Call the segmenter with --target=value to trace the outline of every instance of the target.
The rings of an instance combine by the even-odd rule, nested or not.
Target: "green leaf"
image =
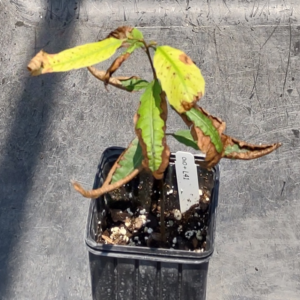
[[[190,130],[179,130],[173,134],[172,135],[176,140],[185,145],[191,147],[196,150],[199,150],[199,148],[196,141],[193,138],[191,134]]]
[[[99,42],[82,45],[77,47],[65,50],[57,54],[48,54],[42,50],[32,59],[28,65],[28,68],[32,75],[38,75],[46,73],[57,72],[61,72],[68,71],[73,69],[77,69],[90,66],[96,64],[105,60],[113,56],[116,51],[122,44],[125,40],[119,40],[112,37],[103,40]]]
[[[129,33],[127,42],[130,46],[128,48],[125,52],[130,53],[130,54],[134,52],[133,51],[139,48],[144,47],[144,44],[141,42],[144,38],[142,32],[135,28],[134,27],[130,33]]]
[[[162,87],[166,94],[169,102],[178,113],[182,113],[190,109],[196,101],[200,99],[204,93],[205,89],[205,82],[200,70],[186,54],[180,50],[167,46],[158,46],[156,49],[153,61],[157,76],[161,83]]]
[[[144,38],[142,32],[135,28],[133,28],[132,32],[131,30],[131,35],[133,39],[139,40],[143,40]]]
[[[233,153],[243,153],[250,152],[250,150],[245,149],[241,149],[238,144],[233,144],[235,145],[229,145],[226,147],[224,152],[224,156],[227,156]]]
[[[162,90],[158,80],[155,80],[149,83],[141,97],[140,100],[141,103],[137,113],[139,117],[136,124],[136,128],[140,133],[143,142],[141,145],[147,155],[149,165],[149,169],[153,172],[157,171],[160,167],[162,163],[162,155],[164,151],[165,147],[163,144],[163,140],[165,137],[165,120],[161,116],[163,111],[161,107],[162,100],[161,97]]]
[[[134,52],[134,50],[138,49],[144,46],[144,44],[140,42],[136,41],[130,41],[132,42],[131,44],[129,39],[128,41],[130,45],[124,53],[130,53],[130,54]]]
[[[189,120],[190,119],[194,124],[194,125],[201,129],[201,130],[204,134],[205,135],[210,137],[211,141],[214,145],[218,153],[221,153],[223,149],[223,144],[220,136],[217,130],[213,125],[212,121],[200,111],[194,108],[193,108],[185,113]]]
[[[119,162],[120,167],[116,169],[115,173],[113,174],[111,184],[120,180],[131,174],[135,169],[139,168],[142,163],[143,158],[142,151],[142,150],[139,144],[138,138],[135,138],[131,143],[127,149],[123,157]]]
[[[120,80],[121,83],[123,87],[124,87],[129,91],[138,91],[142,89],[145,89],[149,84],[150,83],[145,80],[144,80],[137,78],[129,78],[131,79],[124,80]]]

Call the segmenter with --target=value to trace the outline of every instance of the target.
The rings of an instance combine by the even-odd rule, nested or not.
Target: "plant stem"
[[[142,41],[145,46],[145,51],[148,57],[151,67],[153,74],[154,79],[156,80],[157,78],[155,70],[153,64],[149,49],[150,46],[146,44],[148,43],[144,42],[146,41]]]
[[[162,179],[160,180],[159,181],[159,190],[161,194],[160,201],[160,222],[161,242],[161,247],[163,247],[166,245],[166,241],[165,224],[165,215],[164,217],[165,209],[165,187],[163,179]]]

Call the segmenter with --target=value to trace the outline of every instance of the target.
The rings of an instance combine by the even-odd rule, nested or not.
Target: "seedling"
[[[180,142],[195,149],[199,149],[206,155],[204,164],[206,168],[212,168],[223,158],[248,160],[263,156],[280,147],[280,142],[268,145],[253,145],[236,139],[224,134],[226,123],[220,119],[211,115],[197,104],[205,90],[205,82],[200,70],[188,55],[182,51],[168,46],[158,46],[156,42],[146,42],[141,31],[135,28],[124,26],[118,28],[101,41],[80,46],[63,51],[57,54],[48,54],[42,50],[28,63],[28,69],[33,76],[54,72],[62,72],[87,67],[91,74],[103,82],[106,87],[110,85],[128,92],[142,91],[140,98],[140,105],[134,117],[134,123],[136,136],[111,169],[102,187],[94,190],[85,190],[78,182],[72,182],[75,189],[85,197],[95,198],[120,187],[130,181],[143,169],[150,171],[155,179],[161,180],[169,162],[170,151],[166,141],[167,101],[189,128],[180,130],[171,135]],[[125,61],[137,50],[143,50],[148,58],[153,74],[153,80],[149,82],[138,76],[124,77],[112,76]],[[106,71],[101,71],[92,66],[114,56],[119,48],[123,50],[117,57]]]

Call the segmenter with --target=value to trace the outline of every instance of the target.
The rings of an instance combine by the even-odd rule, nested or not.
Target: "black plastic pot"
[[[98,222],[102,220],[103,205],[105,205],[104,196],[91,201],[87,224],[86,239],[86,243],[89,253],[90,270],[91,274],[92,295],[94,300],[108,300],[112,299],[137,300],[161,300],[165,299],[192,300],[204,300],[206,297],[206,286],[209,261],[214,249],[215,220],[218,199],[219,179],[219,169],[217,167],[212,170],[210,179],[212,188],[210,211],[210,217],[206,241],[206,247],[205,251],[201,253],[197,253],[189,251],[130,246],[124,246],[100,244],[96,242],[97,238],[97,234]],[[103,180],[114,162],[119,156],[124,149],[116,147],[111,147],[104,151],[98,168],[98,172],[95,179],[94,188],[101,186]],[[171,174],[174,170],[174,156],[171,156],[169,166],[167,173]],[[195,156],[195,161],[203,160],[202,157]],[[201,173],[200,167],[197,167],[199,173]],[[199,181],[204,180],[199,175]]]

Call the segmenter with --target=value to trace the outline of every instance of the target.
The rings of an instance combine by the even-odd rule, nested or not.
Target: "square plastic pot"
[[[100,244],[96,242],[97,238],[98,222],[101,222],[103,217],[102,213],[105,202],[104,196],[91,201],[87,223],[86,238],[86,243],[88,251],[91,277],[92,294],[93,300],[161,300],[165,299],[192,300],[204,300],[206,296],[206,289],[209,260],[214,250],[215,219],[218,200],[219,178],[219,168],[216,167],[210,172],[211,176],[205,178],[206,184],[211,185],[211,198],[209,210],[210,217],[206,239],[206,248],[204,252],[200,253],[189,251],[130,246]],[[102,156],[95,179],[94,188],[100,187],[111,167],[124,149],[117,147],[112,147],[105,150]],[[165,178],[170,178],[169,174],[174,174],[174,155],[171,155],[169,166],[166,172]],[[201,168],[197,166],[199,181],[204,180],[201,176]],[[195,161],[204,160],[202,156],[195,156]]]

